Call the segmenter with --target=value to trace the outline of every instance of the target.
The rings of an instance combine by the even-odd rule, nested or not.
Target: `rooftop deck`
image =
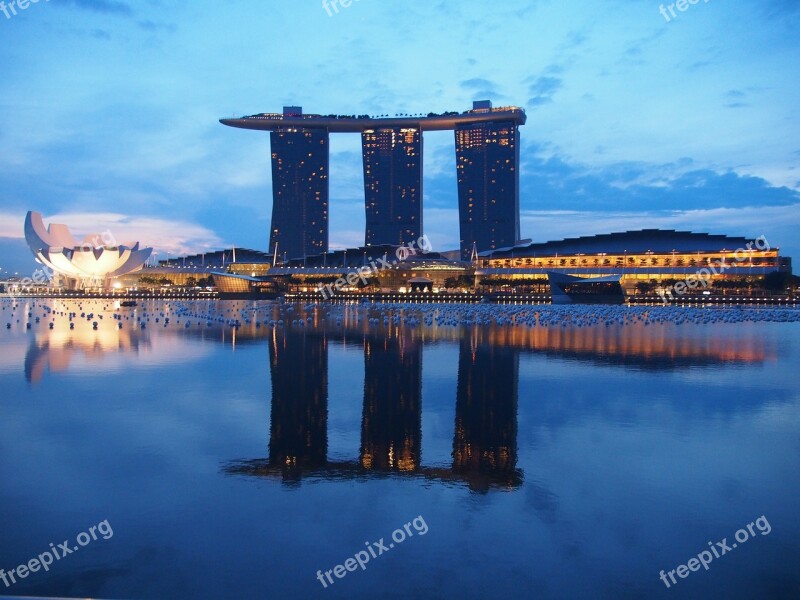
[[[302,129],[317,128],[326,129],[331,132],[357,133],[371,129],[394,128],[416,129],[423,131],[451,130],[460,124],[505,121],[511,121],[518,125],[524,125],[527,118],[523,109],[516,107],[500,107],[496,108],[472,110],[461,113],[451,112],[439,114],[430,113],[426,116],[371,117],[367,115],[355,116],[304,114],[290,115],[279,113],[264,113],[236,118],[219,119],[221,123],[228,126],[247,129],[272,131],[277,129],[294,128]]]

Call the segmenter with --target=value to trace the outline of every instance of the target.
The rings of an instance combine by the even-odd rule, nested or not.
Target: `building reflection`
[[[648,326],[638,323],[622,327],[590,326],[507,326],[422,328],[408,329],[392,325],[378,331],[369,325],[361,309],[349,307],[343,312],[341,325],[336,323],[319,308],[308,311],[305,315],[313,319],[313,330],[331,340],[347,337],[349,343],[361,343],[366,338],[374,339],[372,346],[383,336],[401,338],[407,346],[410,339],[423,345],[438,342],[460,343],[465,336],[479,335],[481,344],[512,348],[521,353],[541,354],[571,361],[653,371],[681,370],[705,366],[760,364],[778,359],[778,347],[773,339],[739,330],[725,329],[722,325],[693,329],[670,323]],[[238,345],[259,344],[272,335],[272,328],[250,324],[234,328],[215,324],[211,326],[168,331],[172,335],[217,341],[234,349]],[[272,318],[282,318],[276,310]]]
[[[670,328],[628,327],[610,331],[606,328],[478,327],[427,332],[412,328],[389,326],[375,331],[359,319],[344,319],[344,327],[321,322],[309,329],[284,328],[268,329],[273,396],[268,459],[231,462],[224,469],[229,474],[272,477],[291,484],[305,478],[411,477],[462,484],[479,493],[494,489],[515,489],[522,484],[523,474],[517,466],[517,424],[520,354],[545,354],[564,359],[660,370],[671,370],[709,364],[759,363],[778,352],[760,336],[744,336],[737,345],[718,335],[679,336]],[[438,339],[459,343],[458,376],[454,392],[455,414],[451,464],[427,466],[422,461],[422,367],[424,343]],[[328,363],[327,353],[330,342],[361,347],[364,355],[364,377],[360,448],[352,460],[327,459]]]
[[[479,342],[479,332],[474,330],[471,336],[463,338],[460,343],[456,405],[456,414],[453,447],[453,471],[463,474],[472,489],[484,490],[493,484],[512,486],[520,482],[521,474],[516,470],[517,454],[517,419],[519,351],[512,347],[498,346]]]
[[[47,372],[55,373],[68,371],[75,357],[80,356],[88,362],[99,362],[112,353],[138,352],[151,347],[149,333],[137,330],[95,329],[85,328],[69,330],[62,326],[53,330],[46,330],[39,333],[32,339],[25,354],[24,365],[25,380],[32,383],[40,382]]]
[[[84,318],[71,321],[62,315],[32,316],[31,309],[22,309],[35,324],[20,323],[19,351],[25,353],[24,371],[27,381],[37,382],[47,373],[78,369],[115,355],[111,368],[128,364],[122,353],[137,353],[136,364],[186,363],[211,348],[210,341],[235,351],[238,345],[267,345],[272,393],[267,458],[239,461],[225,466],[227,473],[272,477],[290,484],[306,478],[410,477],[465,485],[475,491],[516,488],[522,483],[522,473],[517,467],[517,422],[520,354],[655,370],[687,369],[700,366],[759,364],[776,359],[779,350],[775,339],[741,327],[694,328],[682,331],[676,323],[648,327],[637,323],[622,327],[556,327],[538,326],[408,327],[394,323],[377,326],[364,318],[378,311],[354,307],[332,318],[319,307],[298,308],[291,321],[277,304],[259,316],[263,324],[251,318],[239,326],[194,317],[183,322],[177,314],[169,325],[154,312],[127,311],[94,323]],[[459,344],[457,384],[446,396],[456,404],[451,459],[432,466],[423,464],[422,429],[422,377],[423,349],[430,343]],[[352,449],[352,460],[329,460],[328,453],[329,344],[362,349],[364,372],[360,444]],[[267,319],[286,316],[287,323],[267,327]]]
[[[426,466],[422,465],[422,342],[408,330],[400,328],[380,335],[361,334],[365,368],[360,450],[357,460],[327,460],[328,344],[334,340],[353,344],[357,338],[344,331],[331,333],[274,331],[270,344],[270,363],[272,388],[269,458],[234,462],[225,466],[224,471],[230,474],[276,478],[292,486],[303,478],[344,479],[394,476],[464,484],[474,491],[517,488],[522,482],[522,474],[516,467],[518,351],[513,349],[493,349],[485,345],[476,347],[470,339],[462,343],[458,388],[455,395],[457,417],[452,466]]]
[[[485,341],[493,346],[515,348],[524,352],[541,353],[564,359],[628,368],[632,367],[655,371],[662,371],[711,365],[760,363],[777,358],[777,349],[773,343],[761,336],[737,335],[731,331],[711,330],[681,332],[677,325],[671,324],[658,327],[631,326],[615,328],[599,327],[492,327],[485,335]]]
[[[305,469],[324,467],[327,461],[328,367],[327,338],[323,335],[305,332],[289,335],[281,335],[277,330],[273,330],[269,346],[270,367],[272,390],[269,451],[269,466],[280,467],[288,479]]]
[[[395,330],[394,335],[365,337],[364,342],[365,371],[360,464],[365,469],[408,472],[416,470],[420,465],[421,454],[422,382],[422,343]]]

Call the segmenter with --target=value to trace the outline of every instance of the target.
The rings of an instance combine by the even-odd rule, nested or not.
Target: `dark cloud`
[[[552,98],[555,93],[563,87],[563,80],[559,77],[545,75],[537,78],[530,84],[528,92],[532,95],[527,104],[530,107],[535,107],[552,102]]]
[[[140,28],[146,31],[154,32],[161,31],[165,31],[169,33],[174,33],[177,29],[177,25],[170,23],[164,23],[156,22],[149,20],[143,20],[136,23]]]
[[[733,208],[758,205],[787,206],[800,202],[800,193],[786,187],[776,187],[762,178],[738,174],[731,171],[720,173],[709,169],[691,168],[694,163],[691,159],[683,159],[675,163],[660,165],[631,162],[614,164],[597,170],[572,163],[557,155],[544,158],[536,154],[544,148],[534,147],[524,150],[521,181],[521,197],[532,200],[537,209],[637,211],[646,210],[686,210],[728,207]]]
[[[715,62],[708,60],[698,61],[693,63],[688,66],[688,71],[694,71],[699,70],[706,67],[712,66]]]
[[[474,99],[500,99],[506,97],[501,93],[499,92],[495,83],[487,79],[481,78],[473,78],[460,82],[460,86],[464,89],[470,92]]]
[[[133,10],[128,4],[119,0],[62,0],[60,4],[100,13],[121,15],[124,16],[133,16]]]
[[[573,31],[568,33],[565,40],[560,47],[561,50],[574,50],[584,45],[589,40],[589,36],[587,31]]]
[[[642,66],[646,64],[644,59],[645,52],[651,50],[665,33],[667,28],[660,28],[652,34],[631,41],[627,44],[619,62],[624,65],[633,66]]]
[[[746,96],[745,92],[738,90],[729,90],[725,95],[726,100],[725,107],[728,108],[741,108],[750,106],[751,105],[743,100]]]
[[[461,87],[468,89],[478,88],[485,87],[493,87],[494,84],[490,81],[486,79],[482,78],[474,78],[465,80],[460,83]]]

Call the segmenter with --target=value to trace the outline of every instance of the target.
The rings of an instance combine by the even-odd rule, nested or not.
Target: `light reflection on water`
[[[34,304],[20,300],[12,318],[10,303],[2,304],[0,375],[5,394],[0,429],[0,487],[5,519],[0,564],[8,569],[36,555],[49,545],[107,517],[114,527],[115,537],[15,586],[14,593],[144,597],[367,597],[379,592],[386,597],[669,597],[657,573],[674,567],[764,513],[774,531],[678,584],[680,597],[788,597],[798,589],[800,519],[793,507],[800,477],[800,387],[795,378],[800,327],[796,323],[634,324],[589,327],[439,326],[369,323],[381,312],[352,306],[340,314],[327,308],[228,302],[181,307],[178,303],[151,303],[128,310],[103,301]],[[424,515],[430,534],[323,590],[314,574],[329,569],[417,515]],[[27,312],[41,320],[25,329]]]

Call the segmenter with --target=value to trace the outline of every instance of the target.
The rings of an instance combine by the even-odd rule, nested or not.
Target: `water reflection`
[[[494,484],[517,485],[522,476],[516,471],[517,453],[517,419],[519,350],[513,347],[494,346],[481,340],[477,330],[468,338],[462,339],[460,344],[456,402],[456,419],[453,446],[453,470],[465,475],[473,489],[485,489]]]
[[[419,468],[421,459],[422,381],[422,342],[407,335],[393,335],[388,337],[368,336],[364,337],[364,355],[365,369],[360,464],[365,470],[413,472]]]
[[[456,416],[452,466],[426,466],[422,464],[422,342],[409,330],[398,329],[385,336],[365,335],[361,338],[365,367],[360,452],[357,460],[331,461],[327,460],[327,352],[330,339],[345,339],[346,333],[273,331],[270,347],[270,364],[273,387],[272,393],[269,455],[267,460],[238,461],[225,466],[228,474],[274,477],[293,485],[304,477],[333,479],[377,476],[414,477],[465,484],[474,490],[486,491],[491,488],[513,489],[522,483],[522,473],[516,467],[518,351],[512,348],[492,348],[486,344],[475,346],[476,340],[464,340],[461,345],[457,389],[454,393]]]
[[[25,354],[24,367],[25,378],[29,382],[39,382],[46,372],[66,372],[77,355],[91,363],[99,363],[111,353],[120,352],[138,352],[144,349],[151,349],[150,334],[136,330],[123,330],[82,328],[74,330],[66,330],[60,328],[43,332],[32,339]]]
[[[482,339],[484,343],[500,347],[511,347],[530,352],[543,353],[565,359],[651,370],[668,370],[700,366],[717,366],[723,364],[752,364],[777,359],[777,349],[773,342],[768,342],[761,336],[727,330],[722,327],[713,328],[713,335],[706,329],[668,324],[650,326],[638,325],[622,327],[497,327],[490,329]]]
[[[351,318],[349,325],[305,330],[293,328],[270,330],[270,365],[273,388],[268,460],[235,461],[224,468],[230,474],[273,477],[292,484],[306,477],[333,478],[411,476],[466,484],[471,490],[514,489],[522,483],[523,474],[517,467],[517,419],[520,353],[541,353],[565,359],[666,370],[695,366],[762,362],[777,352],[762,337],[745,335],[734,344],[725,335],[705,336],[678,335],[675,330],[635,327],[625,329],[587,328],[580,329],[487,327],[443,331],[445,340],[457,333],[459,352],[457,384],[453,394],[455,414],[451,465],[424,465],[422,458],[422,366],[424,341],[432,333],[413,328],[391,327],[375,332]],[[364,355],[364,387],[360,452],[357,460],[327,460],[327,355],[329,341],[361,345]]]
[[[278,467],[287,478],[298,477],[305,470],[324,467],[327,463],[328,365],[327,337],[313,334],[284,335],[274,330],[269,345],[270,368],[272,389],[269,455],[269,467]]]
[[[775,341],[756,334],[744,323],[734,328],[718,325],[709,328],[664,323],[647,327],[640,323],[617,327],[568,325],[556,326],[441,326],[408,328],[392,324],[382,327],[369,324],[368,317],[381,316],[384,311],[374,308],[346,307],[340,315],[332,317],[325,307],[311,305],[307,307],[238,303],[195,303],[196,314],[181,313],[185,308],[152,301],[132,310],[121,308],[108,301],[88,301],[84,304],[66,301],[52,301],[53,312],[42,303],[28,302],[9,312],[18,319],[14,325],[15,333],[33,336],[25,361],[26,377],[35,382],[49,363],[56,372],[68,369],[73,355],[78,352],[92,360],[113,352],[138,352],[144,348],[151,349],[151,339],[172,339],[174,344],[162,344],[163,357],[180,361],[181,352],[166,356],[179,342],[184,353],[194,340],[218,343],[235,350],[237,345],[261,344],[284,331],[313,332],[330,337],[368,342],[371,349],[365,350],[366,384],[374,380],[373,372],[381,371],[392,364],[403,370],[407,377],[397,376],[389,389],[396,390],[411,411],[421,363],[413,362],[422,345],[439,342],[459,343],[468,336],[473,344],[515,348],[520,351],[548,355],[564,359],[652,370],[663,370],[726,364],[750,364],[776,360],[778,352]],[[85,319],[76,317],[69,322],[65,316],[69,310],[93,312],[97,328]],[[268,319],[286,319],[285,328],[268,326]],[[238,318],[239,326],[233,328],[216,317]],[[25,322],[37,319],[28,333],[24,332]],[[408,438],[409,453],[419,453]],[[385,405],[380,404],[369,410],[382,411]],[[389,418],[375,411],[376,420]],[[375,459],[377,449],[366,451]],[[296,327],[296,321],[303,321],[303,328]],[[171,317],[168,328],[164,317]]]
[[[143,348],[156,355],[156,360],[185,360],[206,342],[236,349],[237,345],[267,344],[271,384],[269,437],[267,459],[236,461],[225,466],[226,473],[272,477],[291,485],[305,478],[416,477],[466,484],[471,490],[514,489],[522,483],[522,472],[517,467],[517,421],[520,354],[541,354],[558,358],[653,370],[685,369],[693,366],[760,363],[778,356],[773,340],[740,329],[678,329],[677,325],[609,327],[417,327],[369,325],[367,317],[378,313],[367,309],[348,309],[341,318],[329,318],[320,307],[295,308],[290,323],[288,308],[265,306],[261,323],[255,317],[235,327],[204,318],[172,316],[170,326],[165,326],[163,313],[134,311],[115,321],[108,313],[97,329],[81,320],[73,330],[65,320],[49,330],[43,322],[36,325],[26,352],[24,370],[27,381],[38,382],[46,371],[63,372],[70,368],[77,353],[92,363],[111,353],[139,353]],[[430,343],[458,343],[457,381],[450,397],[455,404],[451,464],[425,464],[423,460],[422,417],[423,348]],[[351,460],[328,460],[328,355],[330,342],[362,348],[364,369],[360,445]],[[267,317],[288,319],[285,326],[267,326]]]

